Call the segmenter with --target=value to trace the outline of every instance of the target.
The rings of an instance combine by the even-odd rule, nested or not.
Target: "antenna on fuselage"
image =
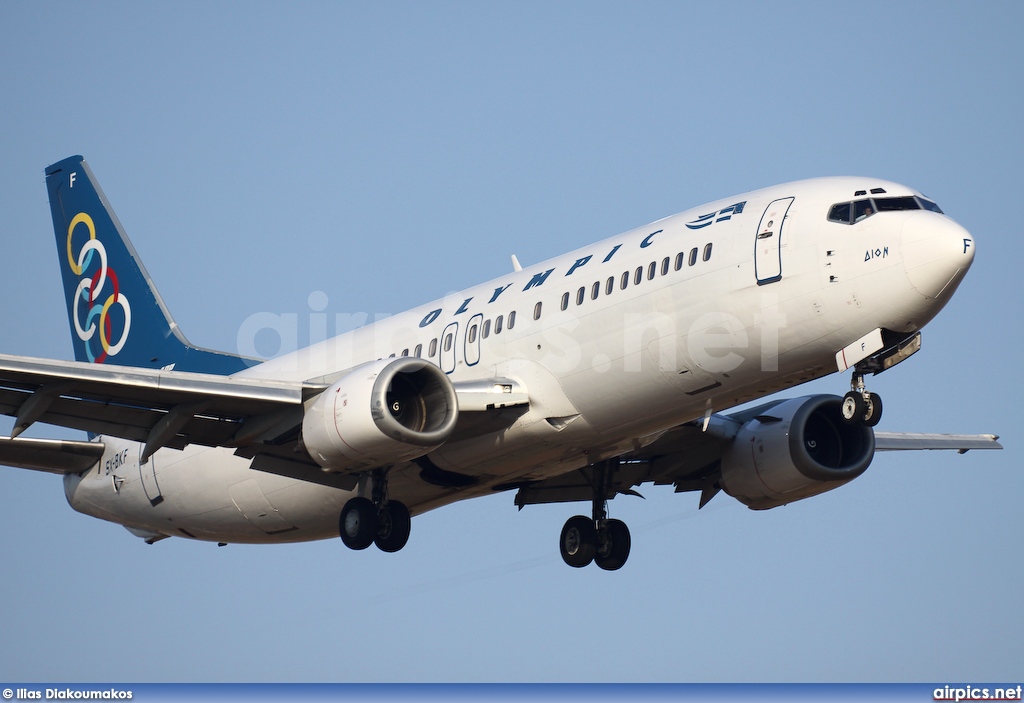
[[[514,272],[518,272],[522,270],[522,267],[515,254],[511,254],[511,259]]]

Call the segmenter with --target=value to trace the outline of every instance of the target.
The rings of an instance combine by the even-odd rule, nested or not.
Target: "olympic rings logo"
[[[68,226],[67,247],[68,262],[74,275],[81,277],[72,301],[72,319],[76,335],[84,342],[87,357],[91,362],[102,363],[122,350],[127,340],[131,324],[131,309],[127,297],[120,292],[118,278],[114,269],[109,267],[104,246],[96,237],[96,229],[92,219],[87,213],[78,213]],[[73,233],[78,225],[83,225],[88,229],[89,238],[75,256],[73,248]],[[117,341],[113,341],[113,318],[110,310],[116,305],[120,306],[123,314],[123,328]],[[103,301],[103,293],[108,283],[112,292]],[[95,343],[97,336],[101,352],[97,354]],[[84,309],[84,322],[79,312]],[[87,273],[95,267],[94,273]],[[98,267],[93,266],[97,259]]]

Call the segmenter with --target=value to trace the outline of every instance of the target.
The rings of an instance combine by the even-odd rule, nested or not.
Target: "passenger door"
[[[467,366],[473,366],[480,362],[481,331],[483,320],[483,314],[477,314],[470,319],[467,325],[464,344],[464,358]]]
[[[766,285],[782,279],[782,264],[781,255],[783,228],[788,211],[795,197],[788,197],[772,201],[766,209],[759,223],[755,243],[754,261],[755,265],[755,274],[758,285]]]
[[[140,477],[146,497],[152,506],[159,505],[164,499],[161,492],[157,478],[156,463],[157,459],[155,454],[150,457],[146,463],[139,463],[139,467]],[[140,454],[143,449],[140,445]]]
[[[449,374],[455,370],[456,364],[456,344],[458,329],[458,322],[453,322],[445,327],[439,341],[440,345],[439,354],[439,364],[441,369],[444,373]]]

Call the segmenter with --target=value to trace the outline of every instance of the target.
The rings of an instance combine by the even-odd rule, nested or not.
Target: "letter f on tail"
[[[72,338],[76,360],[149,368],[163,368],[228,375],[259,362],[236,355],[196,348],[188,342],[178,328],[87,164],[81,156],[73,156],[49,166],[45,173]]]

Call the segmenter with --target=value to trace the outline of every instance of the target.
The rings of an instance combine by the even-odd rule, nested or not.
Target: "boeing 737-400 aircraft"
[[[191,346],[177,327],[85,160],[75,155],[45,169],[76,362],[0,356],[0,412],[16,418],[10,438],[0,439],[0,463],[62,474],[67,500],[75,510],[119,524],[150,543],[173,536],[227,543],[274,543],[338,537],[351,549],[399,550],[407,543],[412,515],[494,491],[515,491],[515,505],[589,501],[589,514],[568,518],[560,537],[561,557],[572,567],[622,568],[631,549],[627,525],[607,517],[607,501],[647,482],[699,493],[701,508],[721,490],[753,509],[768,509],[835,489],[864,473],[878,450],[1001,448],[993,435],[916,435],[874,432],[883,405],[864,380],[907,359],[922,346],[920,331],[950,299],[974,260],[975,238],[929,199],[905,186],[873,178],[818,178],[758,190],[697,207],[555,258],[504,276],[266,362]],[[837,371],[852,373],[846,396],[814,395],[774,401],[727,415],[723,411]],[[36,421],[86,431],[90,441],[40,440],[19,436]]]

